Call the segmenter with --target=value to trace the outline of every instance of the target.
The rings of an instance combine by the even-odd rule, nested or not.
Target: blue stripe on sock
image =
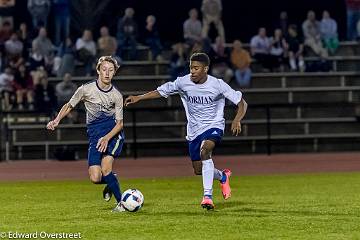
[[[225,173],[223,171],[222,173],[222,177],[220,181],[221,183],[225,183],[227,179],[227,177]]]

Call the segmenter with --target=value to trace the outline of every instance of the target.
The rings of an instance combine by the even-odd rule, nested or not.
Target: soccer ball
[[[135,212],[139,210],[143,205],[144,201],[144,197],[142,193],[137,189],[129,189],[122,193],[122,198],[121,202],[123,206],[125,209],[126,210],[130,212]]]

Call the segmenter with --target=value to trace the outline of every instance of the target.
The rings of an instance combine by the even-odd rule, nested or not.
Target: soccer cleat
[[[208,209],[206,210],[211,210],[215,208],[213,207],[215,207],[211,198],[207,196],[204,196],[202,201],[201,204],[202,207]]]
[[[112,196],[112,193],[109,187],[108,186],[107,184],[103,190],[103,197],[106,202],[109,202]]]
[[[222,173],[226,175],[226,178],[225,182],[220,182],[220,185],[223,197],[226,200],[231,197],[230,179],[230,177],[232,173],[229,169],[224,169]]]
[[[119,203],[117,203],[116,207],[111,211],[113,212],[125,212],[126,211],[124,207],[122,205],[120,201]]]

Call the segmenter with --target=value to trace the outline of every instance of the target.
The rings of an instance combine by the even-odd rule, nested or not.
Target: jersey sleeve
[[[242,94],[240,91],[236,91],[233,89],[226,83],[222,80],[219,80],[220,84],[220,90],[224,97],[226,98],[236,105],[240,102],[242,98]]]
[[[83,98],[84,94],[84,87],[83,85],[81,86],[76,90],[74,94],[69,101],[69,103],[73,109]]]
[[[166,98],[170,95],[172,95],[178,93],[179,89],[179,78],[176,79],[176,80],[172,82],[168,82],[158,87],[157,90],[160,94],[161,96]]]
[[[115,104],[115,119],[118,121],[123,120],[123,98],[121,94],[120,93],[116,99]]]

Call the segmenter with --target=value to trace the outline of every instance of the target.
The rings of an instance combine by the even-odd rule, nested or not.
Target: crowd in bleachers
[[[127,8],[117,24],[116,36],[111,36],[107,25],[99,29],[99,38],[94,40],[92,31],[88,29],[83,29],[82,36],[77,39],[72,39],[69,35],[70,12],[68,0],[28,0],[28,10],[32,18],[32,23],[21,23],[18,29],[13,29],[12,22],[4,20],[1,24],[0,30],[0,91],[4,97],[2,109],[27,109],[48,112],[62,104],[66,99],[61,93],[61,88],[69,87],[66,91],[69,97],[75,89],[75,85],[70,80],[76,66],[80,64],[84,67],[84,74],[88,76],[94,75],[94,65],[98,57],[104,55],[111,55],[116,56],[120,62],[127,48],[129,60],[137,60],[137,45],[142,44],[147,45],[151,52],[151,58],[154,62],[163,60],[163,47],[159,32],[156,26],[156,17],[152,15],[147,16],[145,24],[140,26],[134,17],[135,12],[134,8]],[[298,26],[290,21],[286,12],[281,12],[278,22],[273,26],[272,33],[263,27],[259,28],[257,34],[251,38],[249,49],[245,47],[240,39],[236,39],[230,44],[226,44],[225,31],[222,21],[222,5],[221,0],[203,0],[201,9],[202,22],[199,18],[199,12],[196,8],[189,10],[189,19],[184,19],[183,30],[183,41],[173,44],[170,59],[169,75],[173,79],[188,72],[188,59],[193,52],[202,51],[208,53],[212,61],[210,74],[223,79],[227,82],[234,80],[240,87],[251,87],[251,76],[254,62],[261,67],[260,71],[266,72],[283,71],[308,71],[329,70],[327,60],[328,56],[335,53],[339,44],[337,24],[328,11],[323,11],[321,21],[316,17],[314,11],[309,11],[302,25]],[[306,65],[304,61],[304,52],[308,48],[317,56],[319,60],[316,66]],[[54,8],[54,37],[50,39],[47,33],[48,17],[51,8]],[[54,76],[65,78],[61,86],[52,87],[47,81],[47,76]],[[216,30],[217,36],[212,39],[209,35],[209,30],[213,25]]]

